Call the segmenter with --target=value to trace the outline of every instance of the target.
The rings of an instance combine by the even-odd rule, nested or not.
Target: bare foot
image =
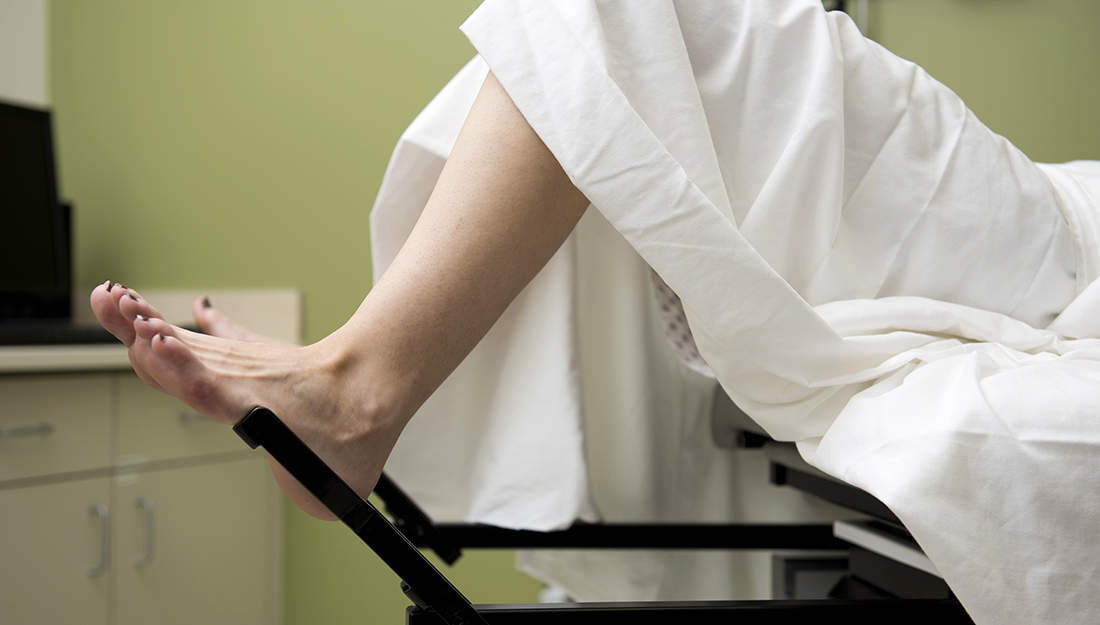
[[[109,281],[94,288],[90,300],[93,311],[101,325],[128,347],[132,347],[136,336],[133,324],[138,315],[142,315],[154,318],[161,318],[160,313],[151,306],[134,290],[117,283]],[[155,389],[166,392],[155,379],[151,378],[144,371],[134,370],[142,380]]]
[[[135,338],[133,322],[138,314],[160,318],[160,313],[151,307],[146,308],[142,307],[142,298],[137,292],[120,284],[108,281],[94,288],[90,298],[92,309],[100,323],[126,346],[130,348]]]
[[[199,328],[211,336],[249,342],[276,343],[279,342],[251,331],[236,323],[212,305],[208,297],[199,297],[193,303],[192,310],[194,318]]]
[[[407,419],[385,391],[392,388],[378,373],[385,372],[366,363],[350,359],[327,340],[304,348],[269,342],[248,342],[194,333],[166,323],[156,309],[129,288],[106,284],[93,290],[92,304],[98,320],[129,347],[129,358],[137,374],[152,386],[174,396],[209,418],[232,425],[257,406],[269,407],[361,496],[366,497],[371,491]],[[295,504],[314,517],[329,519],[335,518],[273,459],[272,468],[280,487]],[[244,331],[221,314],[201,305],[199,324],[216,332]]]
[[[107,281],[94,289],[91,295],[91,304],[99,322],[129,348],[135,337],[133,322],[139,313],[151,318],[163,318],[155,308],[141,306],[142,299],[139,293],[120,284]],[[213,306],[208,297],[200,297],[193,302],[192,310],[197,326],[211,336],[248,342],[279,343],[274,340],[251,331],[236,323]]]

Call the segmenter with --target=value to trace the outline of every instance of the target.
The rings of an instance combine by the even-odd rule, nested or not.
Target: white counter
[[[112,344],[78,345],[18,346],[0,347],[0,373],[18,373],[82,371],[121,370],[130,369],[126,348],[120,343]]]

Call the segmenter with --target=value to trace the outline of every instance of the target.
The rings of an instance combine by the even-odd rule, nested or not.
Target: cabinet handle
[[[99,527],[99,557],[96,565],[88,567],[87,571],[88,577],[97,577],[102,575],[107,571],[108,565],[109,543],[109,526],[108,509],[105,505],[99,504],[90,504],[87,510],[89,514],[93,514],[98,517]]]
[[[37,423],[39,424],[16,426],[0,427],[0,439],[5,438],[13,438],[30,436],[47,435],[53,432],[53,426],[49,423]]]
[[[145,567],[150,565],[153,561],[154,549],[154,505],[152,499],[142,496],[134,499],[135,507],[143,508],[144,514],[144,552],[133,558],[133,564],[137,567]]]
[[[196,411],[184,411],[179,414],[179,421],[185,424],[210,421],[207,417]]]

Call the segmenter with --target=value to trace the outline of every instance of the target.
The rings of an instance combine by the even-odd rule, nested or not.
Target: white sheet
[[[1097,179],[1095,165],[1037,166],[978,122],[952,93],[918,69],[864,39],[844,16],[826,14],[815,0],[764,0],[733,3],[585,3],[487,2],[463,28],[529,121],[593,204],[682,298],[700,350],[729,394],[776,438],[797,441],[807,461],[878,496],[902,518],[978,623],[1089,622],[1100,613],[1096,591],[1100,573],[1100,426],[1092,414],[1100,394],[1100,342],[1097,337]],[[579,366],[569,346],[579,332],[571,300],[575,238],[510,310],[427,412],[446,412],[449,392],[482,399],[447,432],[418,430],[419,415],[405,434],[435,459],[433,439],[466,446],[466,467],[439,467],[439,499],[468,502],[467,517],[500,525],[550,528],[594,514],[585,458]],[[372,219],[376,268],[382,270],[414,218],[409,192],[394,191],[414,177],[434,178],[449,146],[414,139],[440,120],[454,135],[482,72],[472,65],[423,115],[397,149]],[[680,436],[673,464],[689,465],[693,448],[701,451],[697,476],[714,475],[722,460],[710,460],[701,437]],[[690,489],[689,470],[670,481],[655,471],[654,482],[620,480],[657,505],[670,485]],[[668,422],[681,427],[707,408],[680,402]],[[701,397],[687,377],[669,386],[668,396]],[[637,445],[657,440],[661,423],[642,420]],[[555,329],[547,337],[523,332],[527,320]],[[410,467],[411,450],[399,449],[390,465]],[[402,222],[384,235],[387,218]]]
[[[565,528],[577,518],[613,521],[752,522],[831,521],[839,511],[826,504],[767,484],[766,464],[759,453],[732,453],[714,448],[710,431],[711,400],[716,382],[684,367],[669,348],[654,307],[649,267],[597,210],[589,210],[561,250],[512,305],[487,336],[419,412],[404,433],[386,468],[435,518],[537,529]],[[754,552],[615,552],[519,552],[518,565],[536,577],[569,590],[572,597],[587,601],[770,598],[770,577],[752,572],[768,570],[769,554]],[[377,278],[383,273],[411,231],[488,69],[477,57],[429,105],[401,136],[371,216],[372,255]]]

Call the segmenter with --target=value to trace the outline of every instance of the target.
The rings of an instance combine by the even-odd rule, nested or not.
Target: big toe
[[[177,337],[178,329],[162,320],[143,318],[135,322],[137,337],[130,351],[131,361],[134,367],[156,382],[161,389],[179,399],[192,408],[212,419],[225,423],[237,423],[252,406],[237,398],[233,388],[203,363],[189,346]]]
[[[124,295],[122,286],[107,281],[94,289],[91,294],[90,301],[93,312],[100,324],[128,347],[132,344],[135,338],[132,319],[128,319],[119,306],[120,295]]]
[[[198,326],[205,333],[212,336],[240,341],[274,343],[276,341],[255,333],[237,324],[226,315],[212,305],[208,297],[199,297],[193,303],[192,310],[194,318]]]
[[[227,317],[219,311],[213,307],[208,297],[204,296],[196,299],[192,305],[192,313],[198,327],[206,334],[222,338],[237,339],[228,332],[232,329]]]

